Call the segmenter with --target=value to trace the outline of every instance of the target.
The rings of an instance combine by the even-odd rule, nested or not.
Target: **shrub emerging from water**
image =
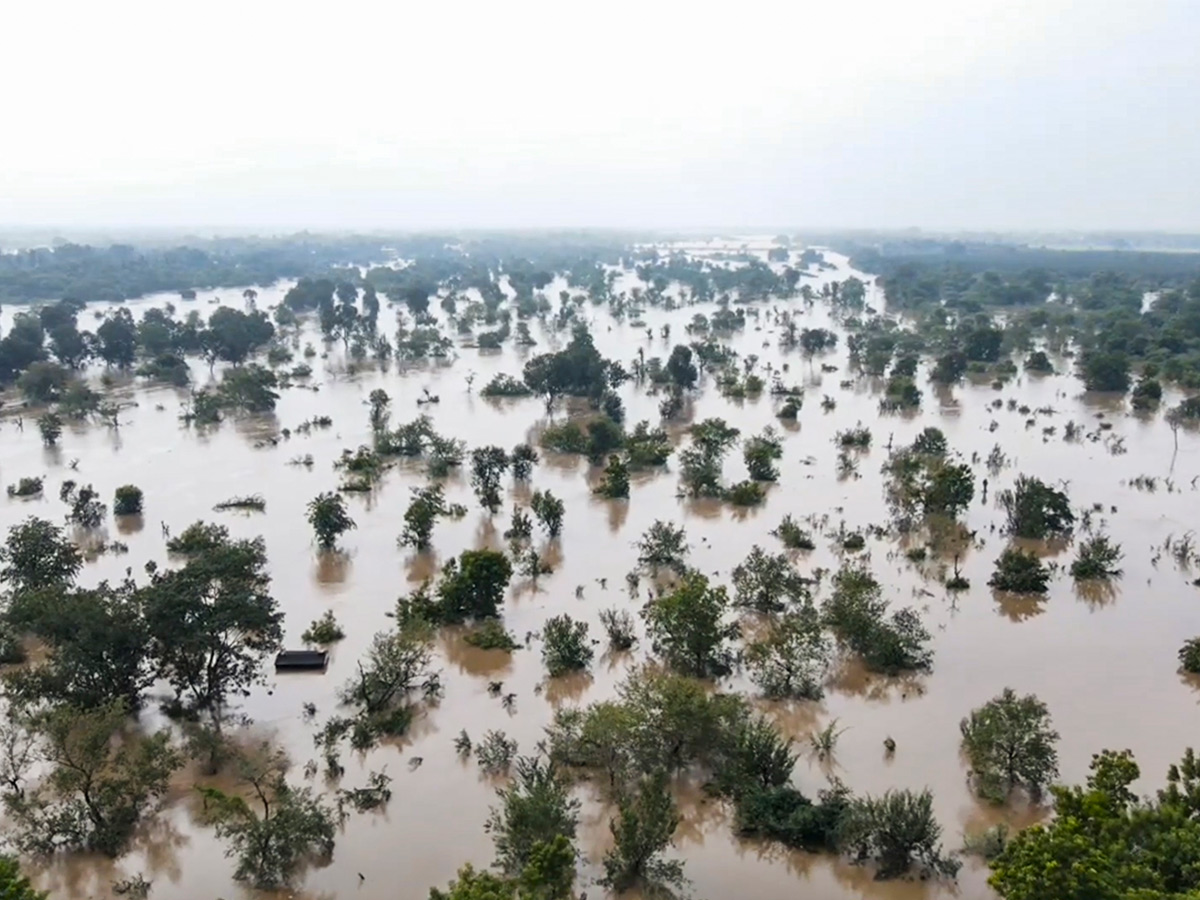
[[[340,625],[336,620],[332,611],[328,609],[321,617],[313,621],[300,637],[305,643],[321,645],[326,645],[334,643],[343,639],[345,634]]]
[[[600,483],[594,491],[597,495],[611,499],[624,499],[629,497],[629,467],[616,455],[610,455]]]
[[[24,497],[35,496],[42,493],[44,485],[44,478],[40,477],[22,477],[16,485],[9,485],[7,488],[7,494],[11,497]]]
[[[795,571],[785,554],[769,554],[756,544],[745,559],[732,570],[732,582],[735,590],[734,605],[765,613],[780,612],[791,602],[808,597],[808,580]]]
[[[932,652],[927,645],[931,637],[922,624],[919,615],[912,608],[903,608],[888,616],[889,604],[882,597],[880,585],[869,572],[861,568],[845,566],[834,575],[834,590],[823,606],[824,619],[841,643],[860,655],[869,669],[891,676],[906,671],[929,669],[932,662]]]
[[[760,483],[746,480],[732,485],[723,491],[724,499],[736,506],[748,507],[761,505],[766,499],[766,492]]]
[[[1069,536],[1074,525],[1075,517],[1070,507],[1070,502],[1065,492],[1052,488],[1037,478],[1019,474],[1012,488],[1000,492],[997,498],[1007,517],[1007,530],[1014,537],[1030,539],[1042,539]]]
[[[614,844],[603,860],[605,873],[600,882],[620,894],[638,886],[646,896],[672,896],[671,888],[679,889],[686,884],[682,862],[662,859],[661,854],[670,845],[674,832],[680,821],[679,813],[662,777],[643,780],[639,788],[619,800],[617,817],[610,823]]]
[[[751,478],[755,481],[777,481],[779,473],[775,464],[782,456],[782,443],[775,431],[769,427],[760,435],[747,438],[743,448],[744,459]]]
[[[586,670],[592,660],[594,653],[588,638],[588,626],[586,622],[574,620],[568,615],[563,614],[549,618],[543,627],[543,661],[550,675],[555,677],[575,671]]]
[[[319,546],[324,549],[330,549],[335,546],[339,537],[347,531],[358,527],[347,511],[344,498],[339,494],[332,492],[326,492],[319,495],[309,502],[307,509],[307,520],[312,527],[317,538]]]
[[[1178,654],[1181,667],[1184,671],[1194,674],[1200,674],[1200,637],[1190,639],[1184,643]]]
[[[466,634],[463,639],[465,643],[483,650],[499,650],[507,652],[517,649],[520,645],[498,619],[486,619]]]
[[[816,548],[810,532],[803,529],[796,523],[791,514],[787,514],[777,527],[770,533],[776,537],[789,549],[810,551]]]
[[[530,507],[549,538],[556,538],[561,534],[562,524],[565,508],[562,500],[554,496],[548,489],[544,491],[535,491],[530,500]]]
[[[892,790],[877,798],[868,796],[854,799],[846,811],[842,825],[842,840],[845,849],[858,859],[874,859],[877,864],[877,877],[883,879],[899,877],[908,874],[916,863],[924,874],[954,877],[961,864],[951,856],[943,854],[940,842],[941,828],[933,814],[932,794],[928,789],[918,793],[907,790]]]
[[[723,619],[729,604],[724,586],[713,587],[702,573],[692,571],[686,573],[679,584],[671,592],[648,603],[643,612],[654,649],[668,666],[684,674],[700,678],[719,676],[729,671],[732,655],[727,642],[738,635],[737,626],[724,623]]]
[[[1117,565],[1123,555],[1120,545],[1112,542],[1106,535],[1098,534],[1082,542],[1079,547],[1077,558],[1072,562],[1070,570],[1072,577],[1077,580],[1118,578],[1123,572]]]
[[[113,510],[115,516],[140,515],[143,510],[143,491],[135,485],[124,485],[116,489]]]
[[[1008,548],[1000,555],[988,584],[995,589],[1017,593],[1046,593],[1051,572],[1035,555],[1014,548]]]
[[[497,791],[500,806],[492,808],[485,828],[492,836],[496,849],[496,867],[510,877],[519,876],[528,869],[539,846],[545,846],[559,837],[573,842],[578,821],[579,801],[571,797],[569,785],[560,777],[554,763],[537,757],[521,757],[516,760],[513,782]]]
[[[626,651],[632,648],[637,641],[635,620],[628,610],[616,608],[609,608],[601,611],[599,616],[601,624],[604,628],[608,638],[610,648],[616,651]]]

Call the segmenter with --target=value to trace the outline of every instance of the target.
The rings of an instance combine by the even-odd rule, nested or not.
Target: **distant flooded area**
[[[115,898],[113,885],[141,875],[155,900],[250,897],[424,900],[468,863],[486,870],[497,854],[485,825],[511,775],[487,773],[455,740],[502,732],[522,757],[549,753],[556,713],[615,698],[631,674],[667,658],[666,642],[651,635],[644,608],[677,582],[647,569],[637,543],[659,521],[683,528],[687,565],[735,598],[734,572],[756,548],[785,556],[818,609],[829,599],[841,568],[868,569],[893,611],[910,606],[929,635],[930,664],[888,675],[836,640],[816,699],[767,699],[745,648],[772,623],[770,614],[739,606],[725,611],[731,655],[705,688],[747,698],[798,754],[790,784],[812,799],[836,779],[857,796],[929,789],[945,853],[999,822],[1020,829],[1053,814],[1045,800],[1019,793],[1001,805],[978,795],[959,722],[1007,688],[1042,700],[1058,733],[1058,784],[1084,782],[1094,752],[1133,750],[1148,794],[1196,736],[1200,678],[1180,670],[1179,646],[1200,632],[1200,604],[1190,544],[1200,498],[1200,443],[1194,429],[1171,427],[1163,413],[1186,396],[1168,382],[1158,410],[1136,411],[1122,394],[1085,391],[1070,342],[1046,348],[1052,371],[1031,372],[1008,346],[1014,372],[967,371],[952,385],[929,380],[935,357],[915,353],[915,371],[898,382],[862,371],[867,318],[892,314],[876,276],[825,247],[779,254],[770,235],[657,246],[662,254],[736,267],[753,258],[774,272],[800,271],[794,294],[739,302],[736,287],[703,299],[669,272],[638,272],[635,259],[607,266],[607,303],[558,272],[529,292],[537,311],[514,318],[495,348],[458,322],[465,305],[482,301],[478,285],[457,283],[458,314],[432,296],[423,326],[446,339],[444,349],[418,358],[376,360],[306,310],[274,337],[281,384],[273,411],[225,410],[216,423],[201,424],[193,391],[219,382],[232,363],[187,354],[187,387],[90,360],[82,375],[114,408],[108,418],[65,419],[51,447],[38,431],[39,408],[11,386],[0,409],[0,481],[44,478],[41,492],[0,497],[0,532],[35,516],[61,526],[72,505],[64,482],[91,486],[110,508],[118,486],[135,484],[145,495],[140,515],[105,516],[99,527],[65,526],[86,557],[76,582],[84,588],[181,566],[166,544],[198,520],[226,527],[232,540],[263,537],[271,592],[283,614],[283,649],[314,648],[303,632],[329,612],[343,631],[322,671],[277,671],[265,655],[265,681],[229,698],[227,731],[242,747],[268,740],[286,752],[289,782],[330,798],[336,788],[365,788],[373,772],[390,777],[390,799],[339,821],[332,856],[304,867],[289,888],[260,893],[241,881],[196,784],[237,792],[230,770],[207,776],[195,759],[172,770],[161,810],[142,816],[124,853],[21,854],[34,883],[55,898]],[[683,861],[690,895],[711,900],[995,898],[986,861],[966,854],[956,878],[878,878],[875,863],[739,834],[734,800],[711,787],[701,766],[682,766],[669,781],[680,819],[665,857]],[[332,717],[345,714],[341,689],[359,678],[376,634],[399,627],[397,600],[436,580],[447,562],[480,547],[507,552],[514,567],[498,612],[517,649],[480,649],[463,623],[439,626],[430,637],[436,684],[411,705],[412,719],[397,735],[341,739],[336,779],[317,737]],[[666,464],[628,467],[628,499],[601,496],[610,453],[569,453],[544,445],[546,430],[596,416],[596,395],[488,395],[497,375],[520,379],[530,359],[567,348],[576,324],[585,323],[597,352],[632,376],[612,381],[626,435],[642,420],[666,430]],[[975,481],[955,523],[900,512],[889,459],[934,426]],[[272,313],[296,281],[86,304],[77,326],[93,331],[115,310],[210,314],[223,305]],[[395,453],[357,489],[343,451],[377,447],[384,431],[371,418],[383,390],[390,429],[426,416],[422,434],[464,442],[467,460],[431,477],[426,456]],[[601,882],[617,803],[600,778],[571,775],[570,794],[579,804],[575,896],[617,896]],[[1025,474],[1069,495],[1076,531],[1062,538],[1009,540],[1001,498]],[[728,493],[685,490],[680,455],[697,441],[690,427],[717,417],[738,433],[717,469],[721,485],[760,484],[762,502],[732,502]],[[525,445],[538,453],[527,481],[504,469],[495,513],[484,508],[472,480],[472,449]],[[704,343],[726,355],[699,363],[699,377],[665,416],[669,392],[644,373],[650,359],[669,360],[676,345]],[[543,656],[546,621],[564,615],[587,625],[590,665],[552,677]],[[989,587],[998,557],[1013,542],[1049,567],[1047,591],[1017,594]],[[438,516],[428,550],[399,543],[415,491],[436,483],[460,514]],[[1119,578],[1077,581],[1068,572],[1085,535],[1102,533],[1123,549]],[[308,521],[310,500],[335,491],[355,525],[322,550]],[[173,688],[161,679],[149,687],[134,731],[182,728],[170,709]],[[770,427],[780,442],[776,479],[754,479],[741,447]],[[379,334],[414,333],[409,307],[380,290]],[[513,538],[539,491],[562,501],[560,534],[536,516],[530,533]],[[627,610],[637,636],[631,650],[610,647],[602,610]],[[865,291],[853,310],[834,302],[830,289],[856,278]],[[784,546],[779,527],[787,516],[811,539],[811,549]],[[804,329],[836,335],[831,346],[803,349],[794,336]],[[508,273],[495,280],[513,310],[523,289]],[[3,306],[0,333],[8,334],[24,306]],[[891,385],[916,385],[920,403],[901,402]],[[30,667],[46,654],[41,640],[26,638]],[[260,507],[213,508],[232,498],[260,498]],[[858,444],[842,438],[859,427],[870,435]]]

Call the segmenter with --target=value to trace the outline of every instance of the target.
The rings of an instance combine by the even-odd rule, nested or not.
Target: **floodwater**
[[[640,607],[625,591],[623,575],[636,564],[633,543],[658,517],[685,525],[695,566],[723,581],[755,544],[778,551],[772,530],[785,515],[829,517],[816,551],[796,557],[801,572],[838,566],[835,531],[887,523],[881,467],[889,440],[906,444],[925,426],[937,425],[982,478],[988,453],[998,442],[1010,461],[963,518],[977,538],[960,562],[973,587],[952,599],[932,576],[938,561],[915,565],[902,556],[908,539],[869,537],[864,554],[894,605],[917,605],[933,635],[934,667],[929,675],[891,682],[842,665],[821,703],[761,704],[804,751],[810,731],[836,718],[844,729],[831,766],[802,755],[795,772],[799,788],[814,795],[833,773],[857,792],[932,787],[947,848],[959,847],[962,833],[1002,820],[1025,825],[1043,812],[992,807],[972,797],[959,751],[958,720],[1007,686],[1045,700],[1059,732],[1062,779],[1083,780],[1092,754],[1104,747],[1133,749],[1150,791],[1195,735],[1200,687],[1178,673],[1176,652],[1185,639],[1200,632],[1200,608],[1190,575],[1154,548],[1195,526],[1200,441],[1181,432],[1177,456],[1171,431],[1158,417],[1133,416],[1120,402],[1086,397],[1071,376],[1019,377],[999,392],[985,382],[938,393],[928,384],[919,416],[879,416],[880,383],[861,378],[845,390],[846,346],[812,362],[778,350],[779,329],[765,309],[731,345],[766,362],[791,365],[783,380],[802,382],[808,391],[796,428],[786,428],[781,480],[758,510],[677,499],[675,472],[636,475],[629,501],[604,501],[589,494],[598,473],[581,460],[543,456],[531,483],[561,496],[567,506],[556,571],[533,586],[515,581],[505,609],[505,624],[520,639],[559,612],[585,619],[600,638],[599,611],[608,606]],[[463,520],[438,522],[435,561],[396,546],[411,487],[425,482],[422,470],[401,465],[390,470],[374,495],[347,495],[358,528],[342,537],[343,554],[319,554],[303,514],[308,499],[339,484],[334,458],[369,439],[366,398],[377,387],[393,395],[393,424],[427,412],[439,432],[480,444],[515,445],[546,419],[540,399],[490,401],[466,390],[470,371],[477,391],[497,372],[519,373],[526,358],[566,340],[533,327],[538,347],[485,352],[463,347],[455,361],[348,374],[338,344],[312,363],[317,390],[286,389],[274,415],[230,420],[205,431],[177,420],[186,391],[124,384],[121,427],[69,425],[57,450],[44,450],[29,420],[21,432],[10,415],[0,423],[0,479],[47,474],[45,497],[27,501],[0,497],[0,528],[33,514],[60,521],[59,483],[67,477],[93,484],[109,502],[116,486],[133,481],[146,491],[144,525],[108,531],[130,551],[89,562],[80,579],[89,583],[167,560],[161,522],[177,532],[198,518],[227,524],[235,537],[265,536],[276,597],[286,612],[286,645],[296,648],[308,623],[331,609],[347,633],[325,674],[272,677],[244,703],[252,734],[273,737],[289,751],[295,780],[315,753],[312,732],[335,708],[335,692],[399,597],[442,561],[468,548],[499,541],[513,503],[527,493],[510,489],[505,510],[489,522],[461,474],[448,480],[446,497],[471,509]],[[599,655],[589,676],[546,684],[538,643],[510,655],[474,650],[448,632],[437,644],[445,698],[418,721],[404,742],[345,757],[345,787],[362,784],[367,770],[384,768],[394,779],[389,807],[347,820],[330,866],[308,871],[291,897],[422,900],[465,862],[488,865],[493,847],[483,827],[497,784],[453,752],[453,737],[501,728],[531,753],[557,707],[607,697],[646,648],[618,659]],[[726,807],[686,788],[676,844],[697,898],[767,900],[797,893],[815,899],[991,898],[983,865],[968,860],[955,886],[873,881],[871,871],[837,859],[736,840]],[[1075,508],[1101,504],[1107,530],[1125,546],[1124,576],[1109,594],[1079,593],[1062,570],[1044,601],[997,597],[985,584],[1004,544],[995,497],[1020,471],[1067,484]],[[154,900],[256,896],[232,880],[233,865],[210,829],[200,825],[186,772],[165,810],[144,829],[131,853],[115,862],[76,858],[39,867],[38,882],[56,898],[108,897],[113,880],[141,872],[152,883]],[[629,363],[640,349],[665,358],[694,313],[713,309],[645,310],[646,330],[612,322],[606,310],[585,305],[600,352]],[[582,784],[580,888],[595,898],[610,811]],[[693,406],[695,419],[720,415],[749,435],[777,422],[772,397],[728,401],[709,384]],[[859,458],[859,477],[838,480],[833,435],[860,421],[873,428],[875,444]],[[658,400],[629,382],[620,389],[630,423],[657,418]],[[172,299],[179,311],[210,310],[213,295],[240,304],[240,290],[221,290],[187,303],[165,296],[132,302],[133,311]],[[214,502],[255,492],[267,499],[266,513],[213,512]],[[260,447],[260,443],[317,415],[331,415],[333,426]],[[820,302],[808,313],[799,300],[776,304],[799,314],[803,327],[834,327]],[[989,406],[995,398],[1055,409],[1026,428],[1027,414]],[[1093,432],[1111,422],[1101,440],[1063,441],[1063,426],[1071,419]],[[518,695],[511,712],[486,690],[489,680]],[[744,477],[739,451],[725,461],[727,482]],[[259,291],[260,308],[279,302],[287,284]],[[1139,474],[1160,477],[1153,494],[1127,484]],[[852,275],[844,259],[809,282]],[[425,386],[442,401],[419,409],[415,402]],[[316,726],[301,714],[306,701],[319,707]],[[321,344],[309,324],[299,343]],[[752,693],[749,682],[735,677],[727,686]],[[832,413],[820,408],[824,393],[838,401]],[[882,742],[890,735],[898,749],[888,758]],[[1069,547],[1054,557],[1066,566],[1074,554]],[[287,464],[309,453],[312,468]],[[390,333],[391,308],[379,320]]]

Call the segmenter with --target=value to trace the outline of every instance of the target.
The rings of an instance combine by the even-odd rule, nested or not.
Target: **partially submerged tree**
[[[516,760],[514,778],[510,784],[497,790],[500,806],[492,808],[486,827],[493,839],[496,849],[496,867],[510,877],[518,877],[533,863],[539,847],[548,845],[561,836],[570,843],[574,841],[578,821],[579,801],[571,798],[569,786],[552,762],[539,757],[521,757]]]
[[[988,583],[992,587],[998,590],[1020,593],[1045,593],[1048,588],[1050,573],[1047,567],[1033,554],[1013,548],[1006,548],[996,562],[995,569]]]
[[[1007,515],[1007,531],[1014,537],[1030,539],[1041,539],[1069,536],[1074,524],[1075,517],[1065,492],[1052,488],[1037,478],[1019,474],[1012,488],[1000,492],[997,499]]]
[[[684,674],[700,678],[720,676],[729,670],[733,658],[727,642],[738,635],[737,625],[723,622],[729,603],[724,586],[712,586],[704,575],[694,570],[684,574],[678,585],[669,593],[646,604],[643,613],[654,649],[670,667]]]
[[[326,492],[319,495],[309,502],[307,509],[307,520],[313,529],[321,549],[332,549],[341,535],[347,531],[355,528],[356,524],[347,511],[345,501],[341,494],[334,492]]]
[[[1043,787],[1051,782],[1058,774],[1056,743],[1059,734],[1051,728],[1049,709],[1033,694],[1019,698],[1012,689],[1006,687],[1000,695],[974,711],[960,723],[963,749],[971,765],[974,782],[982,795],[996,801],[1004,801],[1015,786],[1023,786],[1036,798],[1040,796]]]
[[[944,855],[940,844],[941,828],[933,814],[931,792],[927,790],[917,793],[907,790],[890,790],[881,796],[856,798],[849,807],[843,825],[843,839],[846,849],[859,860],[874,859],[877,864],[877,877],[883,879],[905,876],[917,863],[925,874],[954,876],[961,864],[952,857]]]
[[[142,817],[152,811],[166,791],[169,777],[182,761],[170,747],[168,734],[162,731],[150,737],[122,733],[127,709],[118,702],[91,709],[79,709],[64,705],[51,708],[33,718],[30,723],[40,742],[40,755],[50,767],[45,779],[20,794],[10,793],[4,799],[8,813],[17,826],[16,842],[26,852],[50,853],[64,849],[96,852],[115,857],[123,853]]]
[[[1070,571],[1073,578],[1077,580],[1119,578],[1123,571],[1117,565],[1122,557],[1122,550],[1120,545],[1113,542],[1105,534],[1096,534],[1081,542],[1078,548],[1076,559],[1071,564]]]
[[[810,581],[796,572],[786,554],[767,554],[759,545],[754,545],[747,557],[732,570],[732,580],[735,592],[734,605],[764,613],[778,612],[786,608],[789,603],[803,600],[808,597]]]
[[[503,475],[510,465],[508,454],[501,448],[495,445],[474,449],[471,454],[471,463],[472,467],[471,482],[482,507],[492,514],[496,513],[501,507],[500,482]]]
[[[646,778],[635,791],[619,800],[617,817],[610,823],[614,846],[605,856],[603,862],[605,874],[600,882],[620,894],[638,886],[646,896],[672,896],[672,889],[680,889],[686,884],[682,861],[662,859],[662,852],[671,845],[673,835],[680,821],[679,813],[663,778]]]
[[[548,537],[552,539],[560,536],[565,507],[561,499],[554,496],[548,489],[544,491],[535,491],[530,500],[530,507]]]
[[[217,836],[229,843],[226,854],[237,859],[234,877],[260,890],[275,890],[289,885],[306,865],[327,861],[332,855],[337,830],[334,812],[312,794],[311,789],[293,787],[285,780],[286,762],[281,753],[264,745],[253,752],[241,755],[237,766],[239,781],[245,793],[226,793],[214,788],[201,788],[206,814],[215,823]]]
[[[680,575],[686,568],[686,560],[689,549],[684,529],[664,520],[656,520],[639,540],[636,545],[638,552],[638,565],[654,574],[665,569]]]
[[[823,684],[831,659],[830,639],[825,635],[819,612],[807,601],[795,609],[783,613],[768,624],[765,633],[746,647],[745,655],[752,679],[769,699],[820,699],[823,694]]]
[[[590,664],[594,654],[588,635],[588,626],[586,622],[574,620],[568,615],[562,614],[550,618],[545,623],[542,630],[543,644],[543,661],[550,676],[555,677],[574,671],[586,670]]]

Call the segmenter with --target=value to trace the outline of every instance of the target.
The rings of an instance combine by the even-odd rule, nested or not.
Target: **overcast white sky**
[[[813,226],[975,228],[1150,228],[1200,231],[1200,0],[809,0],[663,3],[652,0],[421,2],[211,0],[203,3],[70,0],[7,4],[0,55],[0,225],[136,225],[342,228],[492,226]]]

